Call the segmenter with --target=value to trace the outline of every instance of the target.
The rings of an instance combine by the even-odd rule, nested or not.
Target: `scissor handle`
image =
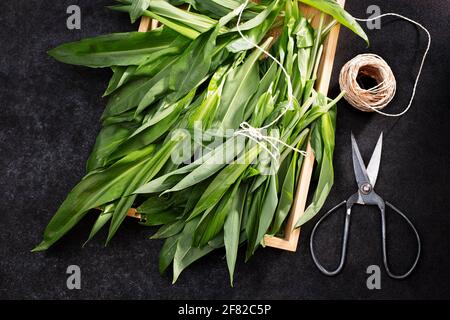
[[[385,203],[404,219],[413,231],[416,237],[418,246],[417,249],[417,254],[414,262],[410,268],[406,273],[400,275],[396,275],[392,273],[389,267],[388,259],[387,255],[386,236],[386,226],[385,209],[384,207],[380,208],[381,212],[382,226],[382,241],[383,261],[386,271],[389,276],[394,279],[403,279],[409,276],[415,268],[417,264],[420,257],[421,251],[421,242],[420,237],[417,230],[411,221],[400,210],[390,203],[386,201]]]
[[[347,208],[342,241],[341,255],[339,265],[335,270],[331,271],[328,270],[320,263],[315,254],[313,245],[315,233],[320,224],[335,211],[342,206],[348,202],[344,200],[344,201],[340,203],[331,209],[324,215],[321,217],[314,227],[311,234],[310,239],[310,249],[312,258],[314,262],[320,271],[324,274],[328,276],[334,276],[338,274],[342,269],[344,265],[345,261],[347,247],[349,224],[350,226],[351,207]]]

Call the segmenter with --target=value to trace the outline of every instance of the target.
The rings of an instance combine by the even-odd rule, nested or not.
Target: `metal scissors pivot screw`
[[[312,230],[310,241],[310,248],[312,257],[314,262],[321,272],[329,276],[333,276],[339,273],[343,268],[345,261],[348,237],[352,208],[354,204],[378,206],[381,215],[382,243],[383,263],[387,273],[391,278],[398,279],[403,279],[410,275],[418,263],[421,251],[421,243],[419,235],[416,229],[410,220],[398,209],[390,203],[382,199],[374,190],[374,188],[378,175],[381,157],[382,143],[382,135],[381,133],[369,163],[366,169],[357,144],[353,134],[351,134],[353,166],[356,180],[358,187],[358,191],[345,200],[334,207],[323,216],[319,220]],[[400,275],[396,275],[392,273],[389,267],[386,243],[386,228],[385,207],[387,205],[405,220],[414,233],[418,244],[416,257],[413,264],[407,272]],[[338,267],[332,271],[327,270],[321,265],[316,256],[313,245],[315,233],[320,224],[332,213],[345,204],[346,206],[346,215],[345,219],[340,261]]]

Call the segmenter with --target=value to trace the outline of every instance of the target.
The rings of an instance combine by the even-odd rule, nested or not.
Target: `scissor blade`
[[[366,168],[363,161],[357,144],[354,136],[352,132],[351,134],[352,148],[352,155],[354,170],[356,181],[359,188],[362,185],[370,182],[369,178],[367,174]]]
[[[375,147],[369,163],[367,169],[367,173],[372,186],[373,187],[375,186],[379,170],[381,158],[382,147],[383,133],[381,133],[377,143]]]

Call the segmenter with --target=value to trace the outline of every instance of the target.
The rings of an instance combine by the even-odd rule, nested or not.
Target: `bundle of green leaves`
[[[131,208],[135,207],[142,216],[141,225],[161,227],[151,238],[165,240],[159,259],[160,272],[164,272],[172,263],[174,283],[187,266],[213,250],[224,247],[232,284],[239,246],[245,245],[247,260],[263,242],[264,235],[279,235],[292,206],[294,190],[302,167],[303,155],[292,148],[304,150],[310,140],[316,156],[318,182],[312,202],[297,225],[302,224],[314,216],[322,206],[333,183],[333,158],[336,109],[335,104],[342,95],[332,100],[314,90],[322,44],[333,25],[339,22],[367,40],[366,36],[354,19],[332,0],[275,0],[252,3],[243,8],[244,0],[182,0],[172,1],[150,0],[121,0],[111,9],[129,13],[133,22],[143,15],[157,20],[163,25],[146,33],[133,32],[105,35],[62,45],[48,52],[53,58],[66,63],[97,68],[111,68],[114,73],[104,94],[110,98],[102,117],[102,127],[88,162],[86,175],[71,191],[46,228],[43,241],[33,251],[46,250],[64,235],[93,209],[101,209],[88,240],[109,223],[108,242],[112,239]],[[299,1],[323,11],[316,29],[299,9]],[[265,134],[271,139],[257,139],[238,130],[243,122],[257,129],[271,123]],[[280,61],[292,81],[294,101],[289,103],[288,81],[281,67],[272,59],[268,59],[251,43],[257,43]],[[236,26],[239,13],[243,10],[240,28],[247,41],[240,35]],[[324,14],[333,16],[332,23],[324,24]]]

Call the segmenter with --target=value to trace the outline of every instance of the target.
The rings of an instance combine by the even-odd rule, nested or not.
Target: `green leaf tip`
[[[357,21],[338,3],[334,0],[300,0],[300,2],[315,8],[333,17],[337,21],[352,31],[359,36],[366,42],[367,46],[369,46],[369,41],[368,37]]]
[[[46,250],[50,247],[49,246],[45,241],[42,241],[39,245],[32,249],[30,252],[34,253],[35,252],[41,252]]]

